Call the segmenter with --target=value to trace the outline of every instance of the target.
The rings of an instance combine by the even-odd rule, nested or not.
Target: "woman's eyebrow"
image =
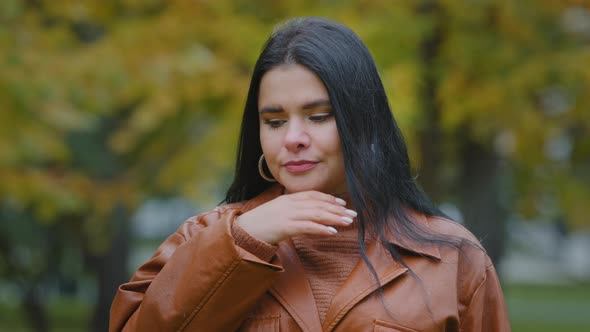
[[[317,100],[306,103],[301,106],[302,109],[307,110],[322,106],[331,106],[331,104],[329,100],[325,99],[319,99],[321,100]],[[280,106],[270,105],[272,106],[266,106],[259,109],[259,114],[270,113],[279,113],[284,112],[284,109]]]
[[[279,106],[264,106],[266,107],[262,107],[259,111],[259,114],[268,113],[279,113],[284,112],[283,108]]]
[[[331,106],[331,104],[329,100],[325,99],[321,99],[319,100],[313,101],[305,104],[301,107],[304,109],[312,109],[321,106]]]

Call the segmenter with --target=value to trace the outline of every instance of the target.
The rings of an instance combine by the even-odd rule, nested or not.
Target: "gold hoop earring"
[[[258,168],[260,176],[265,180],[269,182],[277,182],[277,180],[271,177],[268,177],[265,173],[264,175],[263,164],[264,158],[264,154],[262,154],[259,160],[258,164]]]

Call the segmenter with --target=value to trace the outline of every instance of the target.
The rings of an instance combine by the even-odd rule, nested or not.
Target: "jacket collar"
[[[367,248],[367,257],[374,269],[378,282],[374,278],[369,267],[364,260],[360,259],[340,289],[336,294],[328,310],[323,325],[320,320],[312,290],[305,276],[305,272],[291,240],[280,242],[277,254],[272,263],[281,264],[285,270],[274,282],[270,292],[290,314],[304,332],[323,331],[332,331],[349,311],[359,302],[378,289],[406,273],[408,269],[399,263],[395,262],[384,246],[378,241],[371,241]],[[396,239],[392,236],[387,236],[386,239],[393,244],[417,255],[440,259],[440,254],[436,246],[425,246],[409,240],[403,241]],[[269,201],[277,197],[283,193],[283,186],[275,185],[242,206],[241,211],[245,212]],[[426,217],[419,213],[411,213],[411,218],[425,227],[429,227]]]
[[[440,252],[438,246],[434,244],[428,244],[420,243],[415,240],[407,238],[399,238],[395,237],[389,231],[385,236],[388,241],[394,245],[407,251],[422,256],[426,256],[437,260],[441,260]],[[408,209],[406,211],[411,220],[412,220],[425,231],[431,233],[435,233],[430,226],[428,219],[423,213]]]
[[[277,254],[271,263],[282,265],[286,273],[280,274],[273,284],[270,290],[271,294],[276,298],[289,313],[304,332],[309,332],[322,331],[322,328],[315,299],[310,285],[308,281],[302,264],[297,254],[294,246],[291,240],[280,242]]]
[[[394,261],[381,244],[374,240],[367,248],[367,256],[373,267],[379,281],[377,283],[365,261],[360,259],[347,279],[335,295],[329,308],[323,323],[321,323],[312,290],[306,277],[304,269],[291,240],[280,242],[277,254],[271,263],[282,264],[285,271],[275,281],[269,292],[276,298],[304,332],[327,331],[332,331],[342,319],[355,305],[380,287],[384,286],[404,274],[407,268]]]
[[[406,273],[408,269],[395,261],[379,241],[374,241],[367,246],[367,257],[372,266],[377,277],[377,283],[370,269],[364,260],[360,259],[348,277],[335,295],[329,307],[323,322],[322,331],[332,331],[349,311],[358,303],[378,289],[384,286]]]

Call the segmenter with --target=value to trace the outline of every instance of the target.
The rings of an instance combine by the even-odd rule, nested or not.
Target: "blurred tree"
[[[130,214],[146,197],[180,195],[216,203],[211,194],[230,181],[236,141],[251,68],[265,39],[274,24],[291,16],[318,15],[336,19],[352,27],[366,42],[377,60],[395,115],[407,137],[420,181],[437,202],[452,201],[459,205],[470,228],[479,236],[495,260],[501,255],[503,223],[507,211],[513,208],[525,216],[564,213],[570,227],[587,227],[590,156],[588,103],[589,81],[590,6],[587,1],[397,1],[210,1],[176,0],[120,1],[6,0],[0,3],[0,191],[2,220],[0,254],[0,274],[23,285],[23,301],[39,332],[48,329],[40,288],[50,277],[64,272],[58,269],[68,251],[80,250],[96,276],[100,288],[92,328],[97,331],[106,330],[109,305],[117,285],[128,279],[125,263],[128,247]]]
[[[450,190],[457,193],[465,219],[471,230],[482,238],[493,258],[498,259],[501,254],[503,225],[508,209],[515,209],[526,218],[537,217],[552,219],[563,213],[573,228],[587,225],[585,216],[580,213],[580,198],[589,196],[588,190],[577,198],[567,194],[569,183],[589,183],[590,165],[580,134],[589,132],[590,116],[582,110],[589,109],[588,100],[582,93],[590,88],[587,47],[590,35],[587,27],[584,39],[567,31],[568,15],[572,10],[586,15],[586,26],[590,26],[589,1],[522,1],[516,2],[498,1],[464,2],[442,1],[439,10],[446,37],[433,70],[439,79],[439,87],[435,98],[440,106],[440,123],[445,141],[451,143],[448,154],[452,159],[448,161],[456,171]],[[544,100],[551,99],[553,94],[558,94],[556,105],[549,106]],[[555,146],[555,136],[561,139],[561,146]],[[548,108],[560,108],[557,112]],[[551,151],[557,151],[558,159]]]
[[[590,130],[589,99],[583,94],[590,89],[590,61],[587,50],[590,39],[590,1],[584,1],[446,1],[426,0],[390,3],[383,1],[358,1],[337,15],[338,19],[353,26],[368,43],[378,62],[397,118],[409,141],[419,180],[436,202],[452,201],[460,207],[467,225],[481,239],[495,261],[502,255],[504,223],[508,213],[516,213],[525,218],[553,219],[563,214],[570,228],[588,227],[584,202],[590,193],[590,164],[587,140],[582,139]]]
[[[80,2],[62,1],[10,1],[2,3],[0,35],[0,109],[0,189],[4,214],[20,221],[8,224],[3,228],[2,275],[23,282],[23,302],[37,331],[49,329],[44,315],[42,287],[54,275],[60,256],[54,257],[54,252],[60,252],[67,232],[73,232],[77,246],[96,275],[99,291],[92,329],[98,331],[107,330],[109,306],[117,286],[128,279],[126,264],[129,215],[146,196],[185,195],[208,200],[212,204],[219,197],[207,197],[219,184],[220,176],[228,174],[238,130],[238,123],[252,60],[264,37],[257,24],[248,17],[222,20],[217,19],[230,8],[222,3],[204,6],[192,1],[177,1],[172,6],[163,1]],[[38,231],[48,227],[56,230],[47,240],[53,250],[34,240],[8,235],[12,233],[26,237],[36,233],[18,231],[29,226]],[[20,251],[34,252],[44,264],[23,264],[14,259]],[[260,39],[246,39],[226,28],[226,24],[244,27],[240,30]]]

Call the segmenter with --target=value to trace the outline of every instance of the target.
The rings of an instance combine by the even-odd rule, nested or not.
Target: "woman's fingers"
[[[337,232],[336,228],[329,226],[324,225],[310,221],[300,221],[294,225],[294,235],[322,235],[327,236],[336,234]]]
[[[296,199],[302,200],[306,200],[321,201],[342,206],[346,206],[346,202],[342,199],[329,194],[324,193],[317,191],[306,191],[303,192],[292,194]]]
[[[320,233],[329,234],[335,233],[335,229],[331,228],[329,233],[325,233],[326,227],[341,226],[349,226],[358,213],[345,207],[346,203],[341,199],[331,195],[316,191],[307,191],[289,195],[293,200],[291,221],[295,223],[310,222],[322,225]]]
[[[343,206],[322,202],[317,202],[311,206],[313,206],[313,208],[330,212],[330,213],[337,214],[347,217],[353,218],[357,217],[357,212],[353,210],[347,208]]]
[[[311,208],[302,209],[298,211],[297,210],[297,214],[293,216],[294,222],[310,221],[324,225],[329,226],[347,226],[353,222],[353,218],[349,215],[341,213],[328,211],[324,209]]]
[[[257,239],[273,244],[277,243],[291,236],[304,235],[331,235],[337,233],[335,227],[344,227],[350,225],[356,216],[356,212],[346,208],[346,202],[334,196],[316,191],[307,191],[282,196],[277,198],[241,215],[237,224]]]
[[[337,206],[326,204],[319,204],[317,203],[310,206],[303,207],[297,210],[293,216],[293,220],[296,222],[306,221],[310,221],[328,226],[347,226],[351,224],[356,216],[356,212],[352,210],[349,210],[341,206]]]

